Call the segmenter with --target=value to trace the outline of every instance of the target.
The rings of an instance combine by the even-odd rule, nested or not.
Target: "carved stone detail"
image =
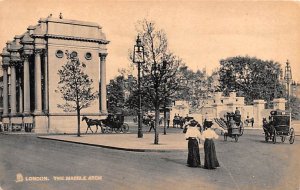
[[[99,53],[100,59],[101,61],[105,61],[108,54],[109,53]]]

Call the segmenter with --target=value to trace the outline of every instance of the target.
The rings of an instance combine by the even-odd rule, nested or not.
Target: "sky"
[[[145,18],[152,20],[166,32],[169,44],[169,49],[182,59],[188,67],[195,71],[206,68],[209,73],[219,67],[219,61],[228,57],[239,56],[251,56],[266,60],[273,60],[279,62],[284,67],[288,58],[292,68],[293,79],[300,82],[300,26],[300,2],[294,1],[190,1],[113,1],[91,0],[12,0],[0,0],[0,49],[5,46],[6,41],[12,40],[14,36],[24,33],[29,25],[36,25],[40,18],[44,18],[51,14],[56,18],[62,12],[64,19],[68,19],[95,22],[99,24],[109,41],[107,63],[107,82],[118,74],[118,69],[123,68],[128,69],[130,65],[127,52],[132,51],[136,36],[135,26],[138,20]]]

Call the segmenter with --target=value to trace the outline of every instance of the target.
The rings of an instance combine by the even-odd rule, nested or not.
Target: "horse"
[[[99,125],[101,128],[102,134],[103,132],[102,126],[101,124],[101,120],[93,119],[89,119],[88,117],[84,116],[82,117],[82,121],[86,120],[85,121],[87,125],[87,128],[86,132],[87,134],[89,128],[93,134],[92,128],[91,130],[91,126],[95,126],[94,125],[96,126],[96,130],[95,133],[97,133],[98,127]]]
[[[265,133],[268,137],[272,137],[273,135],[273,131],[272,122],[268,122],[266,118],[263,118],[263,129]]]

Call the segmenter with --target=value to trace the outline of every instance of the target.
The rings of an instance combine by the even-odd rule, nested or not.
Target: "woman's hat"
[[[191,120],[190,123],[191,126],[195,126],[199,123],[195,120]]]
[[[213,125],[213,122],[212,121],[208,121],[206,127],[209,128]]]

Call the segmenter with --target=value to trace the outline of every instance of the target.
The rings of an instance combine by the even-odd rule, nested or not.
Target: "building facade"
[[[106,46],[109,42],[99,25],[95,23],[71,20],[50,17],[40,19],[37,25],[28,27],[26,32],[21,35],[16,35],[12,41],[8,41],[2,52],[3,86],[3,125],[9,129],[16,125],[28,126],[33,126],[34,132],[39,133],[63,133],[76,132],[76,112],[65,112],[56,105],[65,102],[57,91],[59,79],[58,71],[67,61],[67,54],[78,57],[80,61],[86,63],[86,72],[93,81],[93,89],[99,92],[99,98],[93,102],[89,108],[82,110],[82,115],[93,117],[103,116],[107,114],[106,95],[106,61],[107,51]]]
[[[221,92],[216,92],[212,98],[207,99],[205,104],[200,111],[201,115],[206,115],[211,118],[223,118],[229,112],[234,112],[237,108],[240,112],[242,121],[253,118],[255,127],[262,127],[262,122],[263,118],[269,118],[271,110],[285,110],[285,105],[287,101],[282,98],[278,98],[273,100],[273,109],[266,109],[266,102],[263,100],[254,100],[251,105],[246,105],[245,102],[244,97],[240,97],[236,95],[236,92],[230,92],[229,96],[223,96]]]
[[[295,82],[295,80],[291,85],[291,96],[295,97],[300,98],[300,83],[299,82]]]
[[[232,92],[227,96],[223,96],[222,92],[215,92],[213,96],[205,99],[202,107],[196,110],[191,111],[188,101],[176,101],[172,106],[170,114],[172,120],[175,114],[184,117],[187,115],[194,117],[197,121],[203,123],[204,119],[209,119],[213,120],[215,119],[224,118],[228,112],[234,112],[237,108],[240,112],[242,121],[253,118],[255,127],[262,127],[262,122],[263,118],[269,118],[271,110],[285,110],[285,105],[287,101],[282,98],[278,98],[273,100],[273,109],[266,109],[265,106],[266,102],[263,100],[254,100],[252,105],[246,105],[245,102],[244,97],[240,97],[236,95],[236,92]]]

